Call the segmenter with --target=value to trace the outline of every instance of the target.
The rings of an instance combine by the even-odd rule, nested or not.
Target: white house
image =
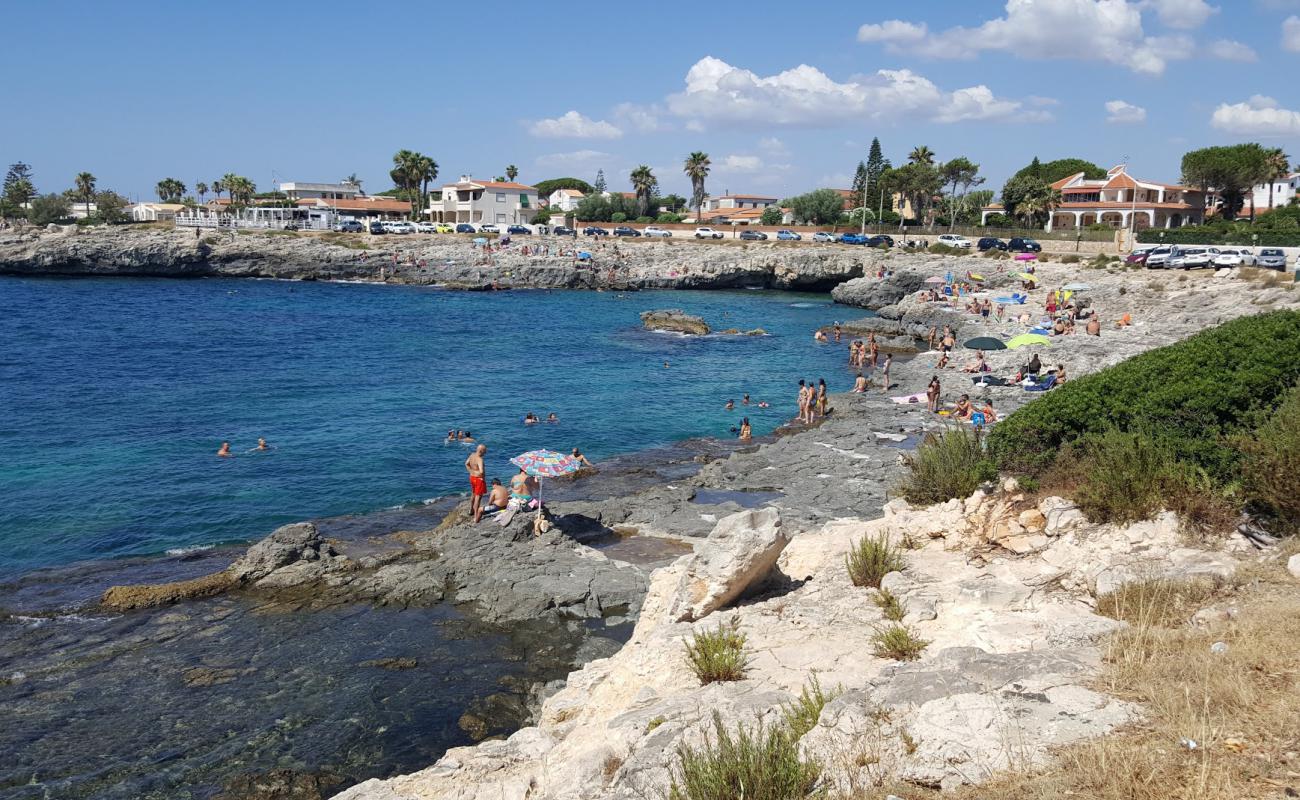
[[[185,209],[184,205],[177,203],[137,203],[130,207],[129,212],[132,220],[136,222],[148,222],[171,221],[175,219],[176,215]]]
[[[584,193],[575,189],[557,189],[548,196],[547,200],[552,210],[567,213],[575,211],[578,205],[585,197]]]
[[[444,185],[439,192],[431,192],[429,214],[434,222],[461,223],[527,224],[531,222],[539,210],[539,198],[535,187],[508,181],[473,180],[470,176],[462,176],[458,182]]]
[[[702,208],[702,212],[713,212],[731,209],[735,210],[750,209],[764,209],[779,202],[779,198],[763,196],[727,193],[718,197],[706,197]]]
[[[306,199],[323,199],[350,200],[356,198],[360,193],[359,187],[353,184],[343,183],[325,183],[285,182],[280,184],[279,190],[285,194],[289,199],[296,201]]]
[[[1270,204],[1270,183],[1264,183],[1254,186],[1251,194],[1246,196],[1242,211],[1248,212],[1253,198],[1256,211],[1287,206],[1300,194],[1300,171],[1277,180],[1271,184],[1272,195]]]
[[[1195,188],[1142,180],[1129,175],[1125,164],[1110,168],[1105,179],[1087,179],[1082,172],[1061,179],[1050,185],[1061,193],[1062,200],[1055,208],[1045,227],[1047,231],[1063,229],[1081,229],[1097,224],[1118,228],[1172,228],[1201,223],[1206,215],[1206,194]],[[981,224],[986,224],[989,216],[1004,213],[1004,207],[998,202],[982,208]]]

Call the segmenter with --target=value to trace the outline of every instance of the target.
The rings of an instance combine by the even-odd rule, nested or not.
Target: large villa
[[[1112,168],[1104,179],[1086,179],[1083,172],[1061,179],[1051,185],[1062,193],[1062,201],[1054,211],[1045,229],[1083,229],[1095,224],[1107,225],[1115,228],[1174,228],[1203,222],[1206,208],[1205,192],[1189,187],[1151,182],[1131,177],[1123,164]],[[986,223],[990,215],[1005,213],[1002,204],[993,204],[982,208],[981,224]]]

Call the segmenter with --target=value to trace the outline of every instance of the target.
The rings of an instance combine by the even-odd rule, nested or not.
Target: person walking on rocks
[[[483,457],[487,451],[487,446],[480,444],[466,460],[465,464],[469,477],[472,497],[471,502],[471,512],[475,523],[480,522],[483,512],[483,498],[487,493],[487,486],[485,480],[485,471]]]
[[[941,391],[940,381],[935,374],[927,387],[926,393],[929,411],[933,413],[937,413],[939,409],[939,399]]]

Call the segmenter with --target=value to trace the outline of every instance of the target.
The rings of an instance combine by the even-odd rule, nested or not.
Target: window
[[[496,193],[496,202],[500,202],[502,203],[506,201],[506,193]]]
[[[504,223],[507,221],[505,213],[497,213],[496,216],[496,223]]]

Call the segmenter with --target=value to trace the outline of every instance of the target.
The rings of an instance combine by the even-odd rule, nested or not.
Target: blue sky
[[[908,3],[690,4],[677,10],[579,2],[493,7],[472,4],[231,2],[139,4],[90,2],[6,3],[4,48],[0,50],[0,161],[32,163],[40,191],[63,191],[81,169],[95,173],[101,186],[148,200],[158,179],[175,176],[190,186],[236,171],[268,190],[276,180],[332,181],[355,171],[371,192],[389,188],[390,157],[399,147],[420,150],[440,163],[440,178],[492,177],[514,162],[526,183],[570,174],[589,180],[603,167],[612,188],[627,188],[626,174],[639,163],[652,165],[665,191],[689,192],[680,164],[689,151],[706,150],[715,164],[708,189],[785,196],[822,185],[845,187],[874,135],[897,164],[914,145],[927,144],[942,160],[963,154],[979,164],[992,189],[1031,158],[1083,157],[1108,167],[1128,156],[1135,175],[1174,182],[1182,152],[1200,146],[1258,140],[1300,157],[1300,0],[938,0]]]

